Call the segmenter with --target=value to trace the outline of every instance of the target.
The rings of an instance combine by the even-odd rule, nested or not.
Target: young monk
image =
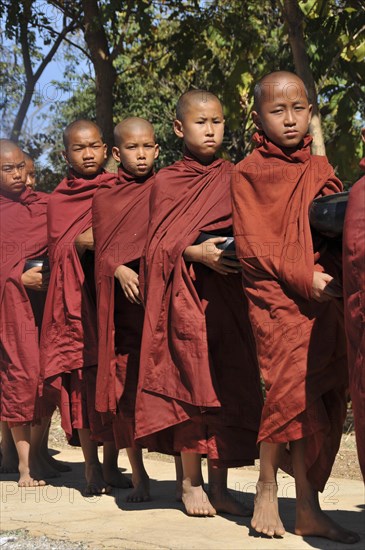
[[[349,362],[349,372],[350,392],[354,417],[357,448],[360,466],[365,482],[365,338],[365,209],[365,176],[363,175],[351,189],[345,217],[343,240],[343,276],[344,288],[345,322]],[[365,157],[360,163],[360,167],[365,171]],[[362,128],[362,139],[365,144],[365,128]]]
[[[184,159],[158,172],[151,194],[150,216],[143,270],[145,317],[141,353],[139,385],[136,407],[136,437],[150,449],[155,439],[181,454],[183,470],[182,499],[188,514],[210,516],[222,512],[246,516],[252,512],[232,497],[227,488],[227,468],[252,464],[256,456],[256,440],[261,410],[261,392],[253,338],[248,318],[246,302],[242,294],[238,262],[233,257],[215,246],[226,241],[225,235],[231,230],[231,206],[229,184],[232,164],[215,157],[223,141],[224,121],[221,103],[214,94],[200,90],[192,90],[182,95],[178,102],[174,131],[184,142]],[[209,458],[209,496],[204,492],[201,461],[203,454]],[[194,244],[202,231],[216,235],[202,244]]]
[[[28,153],[24,152],[23,152],[25,160],[25,165],[26,179],[25,186],[33,190],[35,190],[36,182],[36,175],[35,164],[33,159]]]
[[[291,451],[285,468],[295,476],[297,500],[295,533],[304,536],[320,536],[347,543],[358,541],[357,535],[342,528],[321,511],[317,491],[323,491],[339,447],[346,408],[347,371],[342,312],[338,282],[340,277],[338,251],[317,234],[311,234],[308,215],[309,206],[315,197],[342,191],[342,184],[336,177],[326,157],[312,156],[310,152],[311,137],[307,135],[312,110],[303,81],[293,73],[279,70],[264,77],[256,85],[253,119],[258,131],[254,138],[256,150],[236,166],[232,179],[233,218],[237,252],[243,268],[243,280],[256,340],[259,362],[266,389],[266,396],[258,440],[260,444],[260,470],[252,526],[255,530],[270,536],[283,535],[285,531],[278,512],[276,473],[280,464],[284,468],[286,448]]]
[[[76,428],[85,459],[86,494],[108,492],[111,486],[130,486],[129,480],[120,473],[117,466],[118,452],[115,447],[111,431],[103,427],[100,416],[95,410],[95,397],[97,346],[93,251],[92,220],[91,209],[93,196],[100,185],[115,179],[115,175],[104,173],[103,166],[106,156],[106,146],[103,142],[101,132],[96,124],[87,120],[77,120],[66,128],[63,135],[65,149],[63,154],[69,168],[68,176],[57,186],[50,199],[48,209],[48,236],[51,271],[49,288],[44,314],[41,344],[42,376],[44,380],[44,398],[46,405],[59,404],[64,429],[69,440]],[[104,442],[104,460],[102,468],[97,453],[98,441]]]
[[[45,485],[42,475],[43,464],[38,462],[38,453],[31,441],[31,424],[34,419],[40,367],[39,363],[38,326],[33,311],[31,302],[35,294],[41,294],[46,289],[40,266],[24,270],[26,260],[44,255],[47,248],[46,214],[48,197],[43,193],[35,193],[25,188],[26,176],[24,153],[11,140],[1,139],[0,143],[0,205],[1,251],[0,307],[1,311],[0,344],[1,404],[0,414],[3,427],[2,440],[2,472],[13,471],[17,465],[20,475],[18,485],[24,487]],[[7,427],[10,427],[18,457],[13,457],[12,446]]]
[[[101,185],[95,194],[93,201],[93,228],[96,262],[95,266],[99,340],[96,406],[99,411],[117,413],[113,424],[116,448],[126,448],[132,468],[132,478],[134,489],[126,499],[135,502],[150,500],[149,479],[142,460],[142,449],[134,442],[134,428],[135,400],[138,378],[140,348],[144,313],[139,294],[139,262],[146,239],[149,214],[149,198],[154,179],[153,166],[159,152],[159,147],[156,143],[153,127],[146,119],[131,117],[119,122],[114,131],[115,146],[112,151],[114,159],[119,163],[118,177],[115,181]]]

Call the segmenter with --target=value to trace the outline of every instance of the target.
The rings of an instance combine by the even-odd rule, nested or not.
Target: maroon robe
[[[154,176],[137,179],[119,167],[117,180],[100,186],[93,199],[93,229],[95,244],[95,274],[97,295],[98,343],[98,368],[96,398],[96,409],[103,413],[118,413],[113,423],[115,441],[117,448],[134,447],[134,430],[135,400],[137,388],[140,350],[144,312],[143,306],[130,303],[125,297],[119,283],[115,283],[114,271],[120,265],[127,265],[138,273],[140,259],[146,239],[149,216],[149,199]]]
[[[30,422],[34,420],[35,406],[38,387],[40,367],[39,362],[38,325],[33,312],[29,294],[33,294],[35,302],[43,299],[44,293],[40,291],[38,300],[35,291],[29,292],[22,284],[21,277],[27,259],[44,256],[47,249],[47,223],[46,218],[48,194],[26,190],[17,198],[9,198],[0,194],[1,263],[0,278],[0,307],[1,311],[0,340],[0,362],[1,420],[16,423]]]
[[[229,181],[233,167],[229,162],[219,159],[206,166],[188,154],[183,159],[158,173],[151,195],[150,211],[151,215],[144,260],[141,273],[146,308],[141,351],[140,374],[136,408],[136,437],[149,448],[169,452],[191,451],[206,454],[218,466],[234,466],[252,463],[257,454],[256,441],[262,403],[262,399],[253,337],[248,319],[246,301],[241,289],[239,275],[222,276],[200,264],[187,264],[183,258],[184,250],[195,242],[201,232],[227,233],[232,226]]]
[[[80,261],[74,242],[76,237],[91,227],[92,219],[91,209],[93,196],[100,185],[115,179],[115,174],[102,173],[92,178],[83,178],[70,171],[69,176],[64,179],[53,192],[48,207],[48,237],[51,273],[44,314],[41,342],[41,356],[42,378],[45,382],[44,391],[46,401],[54,400],[60,407],[63,428],[70,439],[73,428],[90,428],[94,437],[101,440],[111,437],[109,431],[105,434],[101,422],[100,415],[95,412],[95,391],[97,355],[97,342],[93,253],[87,250]]]
[[[249,309],[256,340],[259,362],[266,389],[266,398],[260,427],[259,440],[271,443],[284,443],[307,437],[307,446],[305,460],[308,478],[318,490],[323,490],[339,447],[346,410],[347,365],[343,326],[342,300],[336,299],[321,303],[311,299],[313,271],[327,272],[340,282],[340,251],[336,242],[331,243],[311,232],[308,213],[311,202],[316,197],[342,191],[342,186],[325,157],[310,156],[311,137],[306,137],[302,146],[294,150],[283,150],[264,137],[255,134],[257,149],[236,166],[232,179],[233,221],[237,253],[242,263],[244,288],[249,301]],[[291,470],[290,461],[285,468]]]
[[[343,241],[343,272],[344,288],[345,322],[349,361],[349,380],[355,426],[358,456],[362,474],[365,481],[365,175],[351,188],[345,219]]]

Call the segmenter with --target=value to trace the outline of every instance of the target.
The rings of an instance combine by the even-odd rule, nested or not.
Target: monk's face
[[[182,121],[175,120],[174,125],[174,130],[176,135],[184,140],[185,145],[193,155],[197,157],[202,163],[208,163],[212,161],[222,144],[224,132],[224,118],[221,104],[218,100],[212,99],[203,100],[194,98],[189,104],[186,110]]]
[[[25,164],[26,177],[26,181],[25,183],[26,187],[31,189],[34,190],[36,182],[35,181],[36,177],[35,168],[34,162],[30,159],[26,157]]]
[[[155,159],[157,159],[159,154],[159,147],[155,142],[153,130],[148,127],[143,125],[139,126],[138,125],[124,128],[121,133],[119,142],[113,148],[112,153],[116,161],[122,165],[127,172],[138,178],[146,176],[152,171]]]
[[[8,149],[0,150],[0,189],[3,194],[14,196],[18,196],[24,191],[26,178],[25,161],[24,155],[20,149],[16,147]]]
[[[298,146],[308,131],[308,127],[311,119],[312,106],[309,105],[303,83],[296,75],[273,75],[262,82],[262,93],[260,101],[259,110],[253,112],[253,119],[257,128],[263,131],[270,140],[280,147],[291,148]]]
[[[92,125],[74,129],[69,133],[67,147],[63,154],[66,161],[73,170],[82,176],[87,177],[92,177],[98,174],[101,170],[106,158],[107,147],[104,143],[98,130]]]

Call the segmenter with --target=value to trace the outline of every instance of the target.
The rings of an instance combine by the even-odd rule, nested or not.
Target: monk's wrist
[[[183,257],[185,261],[190,262],[200,262],[202,258],[201,250],[200,249],[200,245],[191,245],[186,248],[183,254]]]

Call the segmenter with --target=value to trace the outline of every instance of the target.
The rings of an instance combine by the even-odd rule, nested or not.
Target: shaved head
[[[114,132],[114,140],[116,147],[122,142],[126,135],[129,135],[138,132],[144,132],[149,133],[153,136],[153,140],[155,140],[155,134],[154,129],[151,123],[145,119],[138,117],[128,117],[122,121],[115,127]]]
[[[291,83],[287,85],[287,94],[297,94],[298,98],[303,92],[308,101],[308,91],[302,79],[294,73],[287,71],[275,71],[263,76],[256,84],[254,88],[254,109],[259,112],[261,103],[265,99],[271,99],[274,93],[275,89],[279,84],[281,80],[285,79]]]
[[[12,141],[8,139],[0,139],[0,188],[1,194],[11,197],[18,197],[25,189],[26,172],[25,169],[25,157],[23,151]]]
[[[29,162],[33,163],[34,165],[34,160],[27,152],[23,151],[24,156],[26,161]]]
[[[2,138],[1,140],[0,138],[0,154],[3,155],[10,153],[13,153],[19,151],[24,155],[24,154],[18,146],[12,141],[11,140]]]
[[[182,121],[186,113],[192,105],[199,103],[206,103],[210,101],[214,101],[220,103],[220,99],[212,93],[206,90],[194,89],[195,90],[190,90],[181,95],[178,101],[176,108],[176,119]]]
[[[151,123],[145,119],[138,117],[128,117],[119,123],[114,130],[114,141],[115,145],[112,150],[113,157],[129,174],[135,177],[144,179],[150,175],[153,170],[154,161],[158,158],[159,151],[159,147],[156,141],[154,129]]]
[[[102,132],[100,128],[97,124],[89,120],[81,119],[73,122],[68,125],[65,129],[63,133],[63,141],[65,149],[67,149],[70,143],[71,135],[75,132],[86,130],[91,130],[89,129],[95,130],[99,133],[101,140],[103,139]]]

